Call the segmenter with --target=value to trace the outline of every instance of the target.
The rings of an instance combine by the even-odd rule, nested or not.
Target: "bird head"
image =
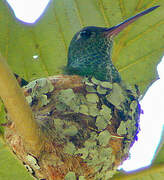
[[[93,76],[93,73],[94,75],[96,68],[98,71],[98,65],[100,70],[101,66],[103,66],[105,57],[109,57],[110,50],[112,47],[112,39],[108,37],[105,33],[107,32],[107,28],[91,26],[82,29],[78,32],[76,33],[71,42],[69,47],[68,56],[68,62],[67,66],[69,71],[74,74]]]
[[[77,74],[83,76],[93,76],[98,79],[101,80],[108,80],[112,82],[116,82],[120,81],[120,77],[118,72],[112,63],[111,57],[111,53],[113,41],[113,38],[120,32],[130,24],[142,16],[152,11],[158,7],[160,6],[156,6],[151,8],[150,8],[134,16],[119,24],[110,28],[100,27],[90,26],[82,28],[80,31],[75,34],[70,44],[68,52],[68,60],[67,64],[66,71],[69,74]]]

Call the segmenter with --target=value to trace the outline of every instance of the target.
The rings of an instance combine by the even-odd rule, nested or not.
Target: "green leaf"
[[[164,53],[164,13],[163,8],[164,4],[164,0],[114,0],[53,0],[50,4],[46,11],[40,20],[34,25],[25,24],[17,20],[9,6],[2,1],[0,1],[0,52],[6,59],[13,71],[29,81],[39,78],[62,73],[62,68],[66,65],[67,59],[67,52],[70,41],[75,32],[77,32],[82,27],[91,25],[98,26],[113,26],[145,9],[159,4],[161,7],[151,13],[144,16],[128,27],[116,37],[113,52],[113,61],[125,81],[132,85],[137,84],[143,94],[151,83],[158,78],[156,66]],[[0,143],[0,179],[12,180],[13,178],[18,179],[26,179],[30,180],[30,178],[17,160],[12,156],[3,143]],[[38,58],[34,59],[34,55],[38,55]],[[0,117],[4,114],[1,111]]]
[[[38,78],[62,73],[62,68],[66,65],[67,57],[67,50],[71,39],[75,32],[84,26],[92,25],[99,26],[113,26],[147,8],[157,5],[161,5],[161,7],[150,13],[142,17],[119,34],[115,41],[113,52],[113,61],[125,81],[132,85],[137,84],[143,94],[151,83],[158,78],[156,67],[164,51],[164,30],[164,12],[162,6],[164,4],[164,0],[151,1],[145,0],[126,0],[122,1],[118,0],[68,0],[54,0],[49,5],[47,10],[39,21],[34,25],[24,24],[14,18],[14,13],[10,13],[11,9],[1,1],[0,4],[0,28],[0,51],[7,60],[14,72],[17,73],[29,81]],[[33,58],[34,55],[38,55],[38,58]]]
[[[2,124],[6,123],[6,116],[5,109],[4,105],[1,100],[0,100],[0,135],[4,133],[4,127],[2,126],[1,125]]]
[[[14,156],[13,155],[7,146],[2,140],[2,138],[0,138],[0,180],[14,180],[12,179],[21,180],[33,180],[33,179],[27,171],[23,166],[21,162],[17,160],[18,159]]]

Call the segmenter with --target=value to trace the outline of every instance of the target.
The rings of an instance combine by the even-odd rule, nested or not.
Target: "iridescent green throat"
[[[119,74],[117,70],[112,63],[111,56],[112,45],[113,43],[111,39],[105,36],[106,28],[96,27],[87,27],[76,33],[71,42],[69,47],[68,56],[68,63],[66,69],[67,73],[70,74],[76,74],[82,76],[86,76],[90,77],[94,76],[96,79],[104,81],[115,82],[120,82],[121,79]]]

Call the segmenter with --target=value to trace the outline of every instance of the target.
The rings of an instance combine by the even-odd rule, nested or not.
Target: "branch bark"
[[[150,176],[150,175],[159,173],[164,171],[164,165],[162,162],[161,164],[153,165],[153,166],[141,169],[138,170],[133,172],[119,175],[114,176],[112,179],[113,180],[123,180],[121,179],[127,180],[140,179],[144,177],[145,176]]]
[[[17,130],[23,138],[24,142],[25,141],[32,151],[32,153],[38,156],[42,148],[41,134],[38,126],[34,119],[34,117],[32,111],[25,98],[23,92],[9,67],[4,58],[0,55],[0,96],[2,99],[6,108],[10,118],[15,124]]]

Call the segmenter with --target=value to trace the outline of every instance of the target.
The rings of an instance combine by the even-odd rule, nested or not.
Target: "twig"
[[[130,173],[122,174],[119,175],[119,174],[113,177],[112,180],[129,180],[138,179],[138,178],[140,179],[144,177],[145,176],[150,176],[150,175],[162,172],[164,172],[164,164],[157,164],[159,165],[154,165],[150,167],[137,170],[138,171],[134,171]]]
[[[35,155],[38,155],[41,150],[42,146],[41,135],[38,126],[35,121],[33,115],[32,111],[25,99],[23,92],[19,86],[14,76],[4,58],[0,55],[0,96],[2,99],[6,108],[10,118],[15,124],[17,130],[19,134],[20,134],[27,145]]]

